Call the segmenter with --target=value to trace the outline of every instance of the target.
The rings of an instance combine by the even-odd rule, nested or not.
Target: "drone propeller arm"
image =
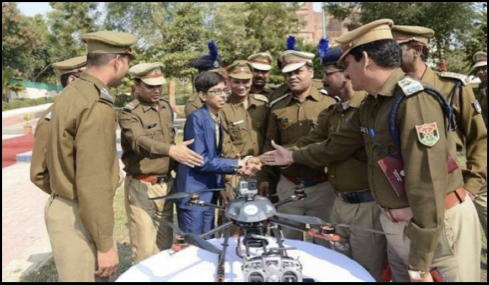
[[[292,229],[298,231],[306,233],[310,230],[309,229],[303,226],[299,226],[282,221],[275,219],[270,219],[270,221],[273,225],[274,224]]]
[[[213,208],[221,211],[225,211],[226,208],[224,207],[213,204],[207,203],[203,201],[198,201],[197,204],[198,206],[205,207]]]
[[[301,226],[294,225],[286,222],[273,219],[269,221],[274,224],[289,228],[302,232],[306,233],[311,236],[315,238],[321,239],[333,242],[338,242],[341,240],[341,236],[337,234],[326,234],[316,229],[309,229],[305,227]]]
[[[290,197],[286,199],[275,204],[274,205],[275,208],[277,208],[285,204],[289,204],[288,203],[297,201],[294,197],[293,195],[292,197]]]
[[[200,236],[203,238],[206,238],[213,235],[214,234],[220,231],[227,229],[233,225],[233,222],[228,222]]]

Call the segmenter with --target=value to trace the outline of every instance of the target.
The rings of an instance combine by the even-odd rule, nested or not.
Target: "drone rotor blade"
[[[178,226],[163,219],[161,219],[160,222],[161,223],[166,226],[172,228],[174,230],[175,234],[181,235],[185,235]]]
[[[216,254],[221,254],[221,251],[212,244],[198,235],[194,234],[186,234],[184,237],[186,241],[190,244],[209,252]]]

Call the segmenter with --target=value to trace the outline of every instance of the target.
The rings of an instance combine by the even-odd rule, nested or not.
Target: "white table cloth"
[[[214,282],[216,278],[217,255],[192,246],[171,256],[170,251],[164,251],[133,266],[116,281],[119,282]],[[303,277],[325,282],[359,282],[366,281],[371,282],[375,281],[367,271],[356,262],[341,254],[326,248],[306,242],[291,240],[286,240],[284,244],[286,248],[291,247],[298,249],[287,251],[289,256],[299,259],[303,266]],[[230,239],[226,257],[225,269],[226,273],[225,278],[226,282],[243,282],[242,266],[243,262],[236,254],[236,239]],[[209,241],[218,248],[222,247],[222,239]],[[269,238],[270,247],[277,247],[274,239]],[[253,249],[253,256],[262,251]]]

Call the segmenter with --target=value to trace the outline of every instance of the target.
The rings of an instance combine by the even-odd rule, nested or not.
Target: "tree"
[[[85,47],[81,40],[81,35],[99,30],[99,28],[95,21],[100,16],[100,12],[97,10],[98,2],[49,2],[54,11],[48,12],[48,23],[51,33],[50,37],[51,49],[51,61],[54,62],[65,60],[73,57],[82,55],[85,51]]]
[[[8,87],[12,78],[13,78],[14,74],[13,70],[9,69],[6,69],[2,71],[2,99],[3,101],[7,101],[8,89]]]
[[[471,30],[474,32],[469,33],[467,38],[465,42],[465,68],[469,68],[473,63],[473,55],[479,51],[483,51],[487,52],[487,9],[479,13],[478,18],[474,25],[475,29]]]
[[[300,9],[300,5],[296,2],[241,2],[223,3],[221,2],[210,5],[208,14],[213,16],[208,25],[213,28],[212,38],[217,41],[223,61],[229,64],[238,59],[245,59],[250,55],[257,52],[263,52],[268,51],[276,58],[282,51],[283,45],[287,36],[298,32],[303,24],[298,19],[296,12]]]
[[[150,46],[154,43],[160,41],[166,37],[166,23],[169,17],[169,13],[168,8],[172,2],[105,2],[106,15],[104,24],[107,29],[112,30],[124,31],[134,34],[139,40],[139,44],[144,47]]]
[[[32,28],[30,24],[29,19],[21,14],[17,7],[17,4],[13,2],[2,2],[2,73],[7,67],[22,72],[28,70],[31,53],[42,44],[39,42],[38,30]]]
[[[481,3],[475,2],[363,2],[329,2],[326,6],[327,12],[337,18],[342,20],[348,17],[352,21],[351,28],[356,27],[361,24],[365,24],[378,19],[386,18],[393,19],[396,25],[416,25],[430,28],[435,31],[435,36],[431,43],[437,60],[446,59],[450,70],[451,59],[446,56],[455,55],[454,61],[460,56],[458,50],[463,49],[468,35],[473,29],[473,25],[477,17],[476,11],[484,9]],[[487,28],[485,32],[487,39]]]
[[[169,97],[174,106],[175,100],[175,79],[189,77],[197,72],[192,66],[193,61],[203,53],[209,34],[204,28],[204,21],[203,4],[196,2],[178,2],[156,3],[145,2],[141,3],[107,3],[107,9],[108,17],[105,23],[107,28],[123,29],[140,37],[137,52],[135,63],[159,61],[165,63],[165,75],[168,79]]]

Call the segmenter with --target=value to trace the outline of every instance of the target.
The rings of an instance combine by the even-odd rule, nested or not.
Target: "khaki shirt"
[[[193,93],[189,98],[185,107],[185,112],[187,118],[193,111],[194,111],[203,107],[204,105],[204,104],[197,93]]]
[[[50,177],[51,188],[54,193],[63,198],[78,201],[80,209],[78,214],[82,222],[87,229],[98,250],[105,252],[114,246],[113,234],[114,224],[113,198],[119,181],[119,168],[116,150],[116,116],[114,105],[115,96],[109,93],[108,87],[96,78],[84,72],[80,79],[68,86],[57,99],[53,106],[51,134],[47,148],[47,165],[50,173],[56,173]]]
[[[284,83],[273,90],[273,91],[268,97],[270,104],[276,100],[282,97],[286,94],[290,92],[290,90],[287,84],[288,83]],[[313,83],[314,87],[313,88],[317,90],[319,92],[320,90],[324,88],[323,85],[322,80],[318,79],[313,79]]]
[[[482,114],[487,128],[488,111],[487,106],[487,86],[483,87],[482,86],[478,88],[477,93],[477,99],[480,103],[482,111]]]
[[[221,112],[221,116],[223,120],[223,126],[225,130],[229,135],[232,145],[230,146],[225,144],[224,154],[234,153],[236,157],[257,156],[261,154],[263,149],[266,133],[266,127],[268,111],[268,99],[262,95],[251,94],[249,97],[249,105],[247,110],[244,105],[236,95],[231,95],[227,104]],[[230,147],[233,149],[228,149]]]
[[[131,175],[169,175],[172,168],[172,163],[169,154],[170,147],[175,144],[175,136],[176,134],[173,123],[173,111],[168,101],[164,100],[160,100],[157,108],[139,98],[137,98],[125,106],[120,116],[121,138],[121,144],[123,151],[122,160],[125,166],[124,170]]]
[[[345,160],[360,148],[365,148],[368,156],[368,172],[370,187],[377,201],[382,207],[390,209],[412,207],[413,218],[406,228],[406,232],[411,241],[410,253],[408,264],[410,268],[429,271],[433,257],[444,222],[445,208],[445,198],[447,194],[463,186],[462,170],[457,169],[448,174],[449,158],[456,159],[456,149],[448,123],[438,99],[434,96],[423,91],[414,95],[408,95],[401,104],[396,118],[401,144],[400,154],[390,134],[388,119],[394,101],[404,93],[398,84],[405,76],[401,69],[397,69],[386,82],[377,96],[368,96],[360,108],[340,131],[332,135],[330,139],[320,144],[312,144],[308,148],[294,152],[293,157],[295,162],[307,165],[324,166],[336,161]],[[404,163],[405,193],[399,196],[380,167],[379,161],[390,158]],[[439,141],[431,148],[422,143],[424,136],[418,136],[417,126],[436,123],[438,127]]]
[[[477,100],[470,86],[466,85],[458,89],[453,106],[455,116],[458,127],[455,138],[460,165],[463,169],[464,180],[466,189],[475,195],[481,188],[487,178],[487,129],[485,126],[483,118],[477,110],[479,106],[476,102]],[[452,77],[444,76],[444,73],[437,74],[428,67],[420,81],[437,89],[446,97],[449,103],[453,100],[451,95],[456,83],[461,80]]]
[[[364,148],[359,148],[352,156],[342,161],[335,162],[330,164],[327,169],[329,181],[336,191],[343,192],[352,192],[365,190],[369,189],[367,166],[368,158]],[[318,127],[312,130],[307,136],[300,139],[296,144],[296,148],[303,148],[311,144],[325,141],[333,134],[338,132],[344,124],[348,122],[359,108],[366,96],[366,92],[356,92],[352,98],[348,103],[346,110],[341,102],[340,102],[323,111],[319,116],[318,123]]]
[[[272,103],[267,126],[267,133],[264,152],[274,150],[271,144],[272,139],[276,143],[285,147],[292,147],[300,139],[308,135],[310,131],[318,126],[318,117],[321,112],[337,102],[330,97],[320,94],[318,90],[313,88],[310,95],[302,103],[295,99],[291,92],[281,99]],[[287,168],[281,169],[281,173],[286,176],[302,179],[321,176],[325,175],[323,169],[314,169],[301,165],[293,164]],[[260,180],[268,178],[264,175]],[[269,170],[265,173],[272,174]]]
[[[48,171],[46,158],[48,141],[51,134],[51,114],[53,106],[51,106],[41,117],[38,122],[36,126],[35,138],[34,143],[34,147],[32,152],[32,156],[30,168],[30,178],[33,183],[42,190],[48,194],[52,194],[50,183],[50,176]]]
[[[266,96],[270,103],[271,96],[277,89],[278,86],[268,84],[267,83],[259,94]]]

